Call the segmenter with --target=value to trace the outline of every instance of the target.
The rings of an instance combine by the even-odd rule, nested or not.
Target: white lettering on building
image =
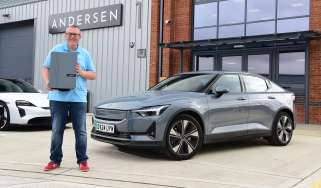
[[[68,24],[70,25],[68,26],[73,25],[74,25],[74,17],[72,17],[70,16],[68,20],[69,20]]]
[[[93,23],[98,23],[98,20],[99,22],[97,15],[98,17],[98,13],[96,11],[93,15],[94,19]]]
[[[77,24],[78,26],[82,25],[82,16],[84,15],[78,15],[77,18]]]
[[[115,15],[111,10],[110,13],[110,20],[112,20],[112,16],[116,21],[118,18],[118,11],[116,8],[115,13]]]
[[[103,11],[102,13],[101,11],[101,22],[105,22],[108,21],[104,18],[107,18],[107,14],[106,16],[107,11]]]

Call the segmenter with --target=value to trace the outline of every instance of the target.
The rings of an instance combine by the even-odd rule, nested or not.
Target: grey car
[[[189,72],[173,76],[159,83],[141,95],[115,98],[102,102],[94,108],[93,125],[91,137],[96,140],[113,144],[119,147],[137,146],[152,147],[159,147],[171,158],[179,160],[189,159],[199,151],[203,144],[252,137],[262,137],[267,139],[271,145],[284,146],[290,142],[295,127],[294,114],[294,94],[282,88],[268,79],[259,75],[239,72]]]

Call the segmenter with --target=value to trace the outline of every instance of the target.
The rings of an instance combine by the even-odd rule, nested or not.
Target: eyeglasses
[[[67,32],[65,33],[66,35],[71,37],[72,36],[77,37],[81,35],[78,33],[73,33]]]

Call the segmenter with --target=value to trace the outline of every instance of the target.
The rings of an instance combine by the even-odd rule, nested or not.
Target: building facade
[[[33,84],[38,89],[45,90],[43,82],[41,78],[41,71],[42,65],[50,49],[55,45],[64,41],[64,26],[73,23],[79,25],[84,28],[80,45],[88,50],[91,54],[97,70],[97,79],[94,81],[88,81],[88,84],[91,106],[105,99],[117,96],[130,95],[144,90],[148,87],[149,73],[150,35],[151,15],[151,1],[147,0],[52,0],[11,0],[9,1],[0,1],[0,77],[12,77],[26,80]],[[122,12],[113,12],[109,7],[120,3],[122,7]],[[121,20],[120,24],[110,27],[111,19],[115,19],[116,15]],[[102,22],[108,23],[105,28]]]
[[[51,48],[64,40],[63,35],[64,26],[74,22],[84,28],[81,45],[91,53],[97,69],[97,80],[89,82],[90,101],[91,106],[105,99],[117,96],[131,95],[142,91],[155,84],[161,79],[183,71],[214,70],[243,71],[257,73],[267,77],[286,88],[294,92],[296,96],[296,118],[298,122],[321,124],[321,46],[320,42],[321,22],[321,2],[317,0],[137,0],[9,0],[0,2],[0,77],[17,77],[28,81],[38,88],[44,90],[40,72],[44,60]],[[121,12],[117,16],[112,6],[121,5]]]
[[[267,77],[285,88],[294,92],[296,96],[296,118],[298,122],[321,124],[321,45],[320,41],[321,21],[321,2],[317,0],[199,0],[154,0],[152,6],[152,25],[150,79],[150,85],[156,83],[160,77],[167,77],[180,71],[201,70],[214,70],[241,71],[257,73]],[[162,62],[159,67],[157,62]]]

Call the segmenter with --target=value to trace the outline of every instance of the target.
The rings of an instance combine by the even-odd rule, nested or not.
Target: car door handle
[[[244,97],[240,97],[236,99],[239,101],[243,101],[247,99]]]
[[[277,99],[273,96],[268,96],[268,99]]]

